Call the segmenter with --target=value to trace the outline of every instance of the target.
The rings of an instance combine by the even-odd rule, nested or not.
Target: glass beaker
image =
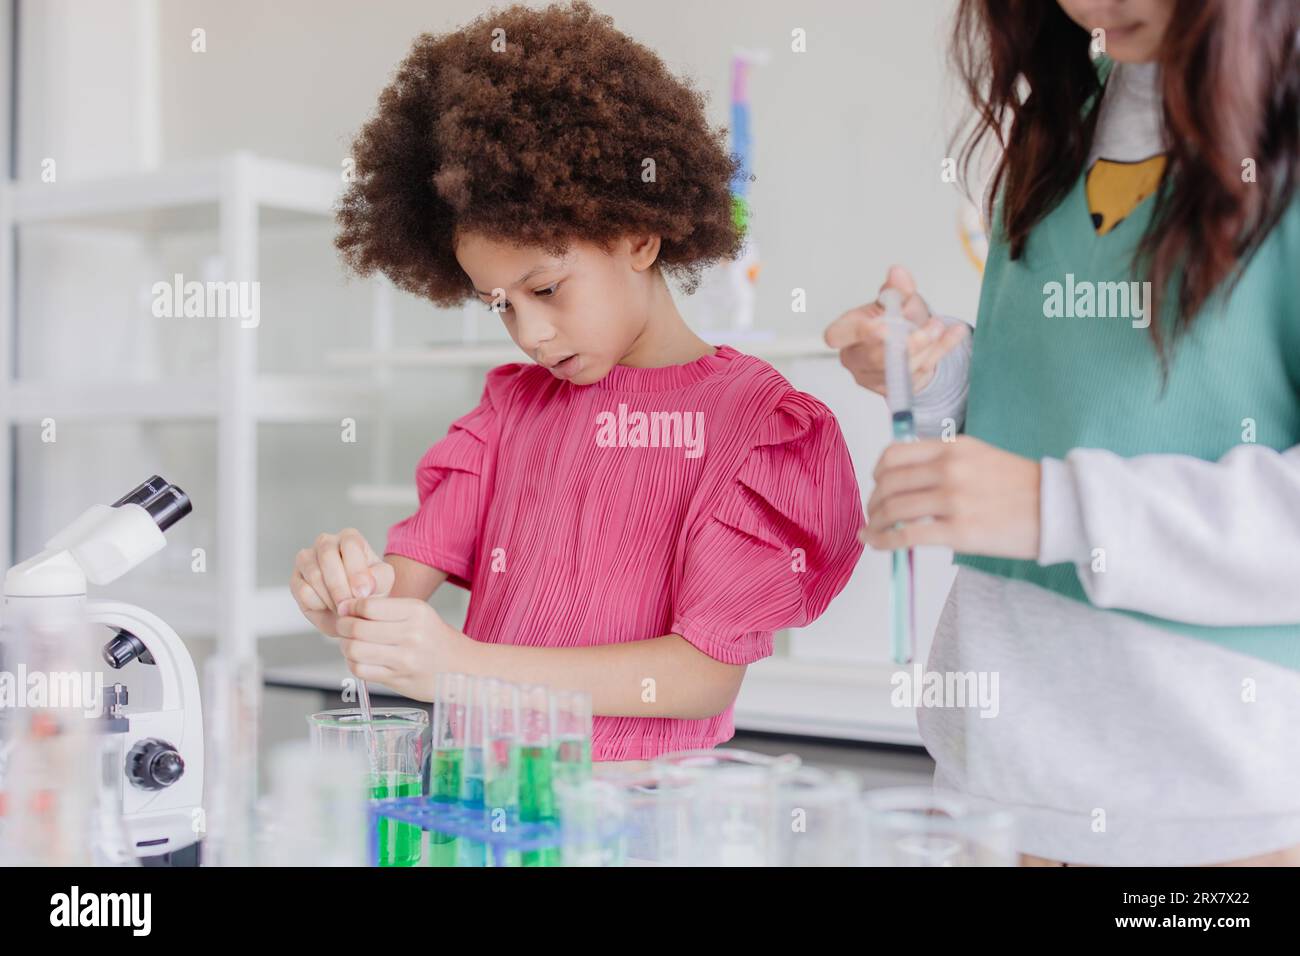
[[[84,600],[77,597],[42,598],[5,595],[0,601],[0,664],[11,679],[11,698],[0,710],[0,812],[3,823],[0,863],[6,866],[94,866],[99,846],[103,766],[101,752],[114,742],[99,732],[103,695],[102,658],[97,654],[98,644],[86,617]],[[120,787],[122,770],[119,764],[115,783]]]
[[[664,775],[646,761],[595,763],[592,769],[592,779],[613,786],[621,792],[624,811],[625,864],[632,866],[677,866],[682,862],[686,823],[686,812],[692,784],[684,775]]]
[[[256,655],[217,652],[204,662],[202,702],[205,745],[204,810],[196,819],[196,833],[203,837],[203,866],[253,866],[257,856],[258,795],[260,791],[258,767],[262,700],[261,664]]]
[[[370,721],[365,721],[357,707],[315,713],[308,718],[312,742],[319,753],[343,751],[363,754],[367,770],[366,780],[361,782],[371,799],[418,796],[423,794],[422,768],[429,722],[428,711],[416,708],[375,708]],[[380,817],[376,825],[377,857],[379,866],[412,866],[420,863],[422,832],[418,825]]]
[[[681,812],[685,813],[678,842],[678,863],[695,866],[772,866],[776,860],[775,825],[777,783],[797,770],[802,762],[793,753],[775,757],[736,749],[691,750],[667,755],[654,761],[661,785],[680,786],[690,789]],[[672,826],[674,821],[661,819],[661,824]]]
[[[607,867],[624,865],[626,856],[625,828],[627,809],[624,790],[609,782],[587,778],[578,780],[556,779],[555,787],[557,817],[561,827],[561,839],[558,855],[562,866],[569,867]]]
[[[262,865],[281,866],[367,866],[368,791],[356,783],[369,777],[366,754],[341,748],[322,751],[307,741],[295,741],[278,746],[271,759],[268,832]]]
[[[796,867],[815,866],[851,866],[856,864],[856,848],[859,844],[858,781],[853,774],[843,770],[826,770],[810,767],[801,767],[793,772],[782,776],[776,784],[774,822],[775,865]]]
[[[1017,864],[1013,815],[1006,810],[980,808],[959,793],[926,787],[900,787],[869,791],[862,799],[864,864],[876,866],[1013,866]]]

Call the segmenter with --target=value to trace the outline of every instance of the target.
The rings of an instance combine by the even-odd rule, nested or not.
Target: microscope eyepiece
[[[169,483],[159,475],[153,475],[130,492],[113,503],[112,507],[119,507],[126,504],[142,504],[159,493],[167,487]]]
[[[165,531],[192,511],[192,503],[183,490],[176,486],[168,484],[165,488],[153,497],[141,504],[153,518],[160,531]]]
[[[113,508],[128,504],[137,504],[145,508],[154,520],[160,531],[165,531],[182,518],[192,512],[192,503],[183,490],[169,482],[161,476],[155,474],[114,503]]]

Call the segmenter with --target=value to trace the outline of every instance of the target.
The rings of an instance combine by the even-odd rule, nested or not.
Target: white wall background
[[[813,0],[806,2],[600,0],[594,5],[613,16],[616,26],[655,49],[673,69],[691,77],[710,95],[714,123],[726,125],[729,106],[729,60],[733,47],[767,49],[773,60],[753,75],[755,160],[754,229],[765,258],[760,305],[761,321],[782,330],[820,328],[842,309],[874,292],[889,261],[912,262],[935,308],[969,312],[977,292],[977,277],[963,261],[955,230],[956,188],[940,181],[939,170],[958,102],[949,92],[945,60],[951,0]],[[240,146],[278,157],[338,168],[354,131],[373,110],[377,95],[418,32],[451,30],[488,8],[476,0],[170,0],[161,6],[159,31],[164,155],[169,160],[206,156]],[[809,315],[791,316],[788,291],[795,285],[809,290]],[[796,26],[807,31],[807,53],[790,53],[790,33]],[[207,53],[190,53],[190,32],[200,26],[207,32]]]

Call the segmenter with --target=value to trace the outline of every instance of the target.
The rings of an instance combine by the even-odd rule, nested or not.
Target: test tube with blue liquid
[[[483,702],[490,696],[485,683],[492,678],[471,677],[468,686],[469,697],[466,709],[466,723],[459,784],[459,800],[462,807],[474,813],[485,814],[485,729],[488,717]],[[486,848],[482,842],[465,837],[457,839],[456,867],[482,867],[486,865]]]
[[[902,314],[903,297],[897,289],[887,288],[880,293],[879,300],[885,310],[883,318],[887,335],[885,349],[886,399],[891,416],[893,439],[897,442],[915,442],[917,438],[913,409],[913,393],[908,350],[908,338],[914,328]],[[896,664],[909,664],[915,655],[915,569],[913,548],[895,549],[892,554],[891,601],[891,656]]]

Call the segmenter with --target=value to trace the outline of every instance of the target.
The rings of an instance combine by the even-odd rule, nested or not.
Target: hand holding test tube
[[[927,387],[944,357],[966,339],[968,328],[963,322],[948,322],[934,315],[918,292],[912,274],[902,266],[890,267],[879,298],[848,310],[835,319],[825,330],[824,339],[827,345],[839,351],[841,362],[859,385],[883,396],[887,394],[885,378],[885,346],[889,335],[883,319],[885,313],[884,294],[893,289],[902,296],[899,312],[912,326],[908,339],[909,365],[915,392]]]
[[[879,300],[885,311],[883,318],[887,332],[885,353],[886,400],[891,414],[894,441],[915,442],[917,438],[912,408],[913,401],[912,380],[909,366],[908,337],[915,328],[902,315],[902,294],[895,288],[886,288],[880,293]],[[897,665],[911,663],[915,653],[915,569],[913,548],[894,550],[892,557],[891,606],[891,644],[892,658]]]

